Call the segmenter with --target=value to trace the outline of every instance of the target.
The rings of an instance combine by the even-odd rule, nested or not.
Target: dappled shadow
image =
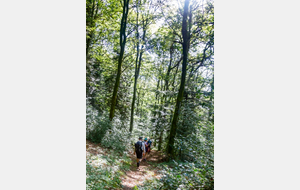
[[[150,155],[147,156],[147,161],[141,161],[139,169],[141,170],[137,170],[136,163],[136,158],[132,153],[131,157],[132,161],[131,165],[130,170],[126,172],[126,173],[122,178],[122,183],[123,190],[132,190],[135,186],[140,185],[142,185],[145,180],[150,178],[153,177],[160,178],[160,176],[158,173],[158,169],[159,168],[152,166],[158,163],[161,163],[163,159],[164,158],[160,152],[153,150],[152,150]]]
[[[124,185],[123,188],[123,190],[132,190],[132,188],[128,186]]]

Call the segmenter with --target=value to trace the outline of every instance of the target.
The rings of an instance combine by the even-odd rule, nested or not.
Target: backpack
[[[143,152],[142,147],[142,142],[138,141],[135,145],[135,152],[138,154],[142,154],[142,150]]]

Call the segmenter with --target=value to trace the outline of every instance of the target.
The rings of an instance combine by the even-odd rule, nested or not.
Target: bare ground
[[[132,190],[134,186],[138,185],[142,185],[145,180],[155,176],[158,180],[160,177],[158,170],[159,170],[155,165],[155,164],[160,163],[163,157],[160,152],[153,150],[152,150],[150,155],[147,155],[147,161],[142,161],[140,164],[139,170],[137,170],[136,161],[136,157],[132,152],[131,160],[132,158],[132,162],[130,170],[126,172],[122,179],[122,185],[124,190]]]
[[[145,180],[154,177],[158,179],[160,178],[159,169],[155,166],[159,163],[161,163],[164,157],[162,156],[161,152],[152,149],[150,155],[147,155],[147,161],[143,161],[140,163],[139,170],[137,170],[136,161],[136,156],[131,151],[131,158],[132,162],[129,170],[124,173],[126,174],[122,176],[121,181],[122,179],[121,185],[123,186],[123,190],[132,190],[135,186],[143,184]],[[86,154],[87,158],[91,155],[96,155],[100,154],[104,155],[109,154],[107,149],[101,147],[100,144],[91,143],[91,142],[87,140],[86,142],[87,146]]]

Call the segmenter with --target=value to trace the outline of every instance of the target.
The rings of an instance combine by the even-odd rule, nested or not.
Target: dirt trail
[[[136,161],[136,156],[135,156],[132,151],[131,158],[131,163],[130,170],[126,171],[124,175],[121,178],[122,182],[121,183],[123,187],[123,190],[132,190],[133,188],[134,187],[138,185],[142,185],[145,180],[154,177],[158,179],[160,178],[159,171],[158,167],[156,167],[158,163],[161,163],[164,157],[164,156],[161,155],[161,152],[155,150],[151,150],[151,154],[147,156],[147,161],[142,161],[140,164],[139,170],[137,172]],[[97,154],[105,155],[109,154],[106,149],[101,147],[100,144],[91,143],[90,141],[86,140],[87,148],[86,152],[86,156],[87,158],[92,155],[99,155]]]
[[[152,150],[150,155],[147,156],[147,161],[143,161],[140,163],[139,170],[137,170],[136,161],[136,156],[134,155],[131,156],[132,162],[130,170],[126,172],[127,173],[123,176],[122,181],[123,190],[132,190],[134,186],[143,184],[144,181],[152,177],[156,177],[158,179],[160,178],[157,167],[155,167],[156,164],[162,162],[162,157],[160,152],[153,150]]]

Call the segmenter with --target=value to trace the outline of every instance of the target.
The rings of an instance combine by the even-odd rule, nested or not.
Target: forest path
[[[151,154],[147,156],[147,161],[143,161],[140,163],[139,170],[137,170],[136,161],[136,156],[132,154],[131,157],[132,162],[131,165],[130,170],[126,172],[126,174],[122,177],[122,181],[121,183],[123,187],[123,190],[132,190],[135,186],[140,185],[142,185],[144,181],[151,178],[152,177],[154,177],[158,179],[160,178],[158,171],[159,169],[155,166],[159,163],[162,162],[163,157],[160,152],[159,152],[155,150],[151,150]]]

